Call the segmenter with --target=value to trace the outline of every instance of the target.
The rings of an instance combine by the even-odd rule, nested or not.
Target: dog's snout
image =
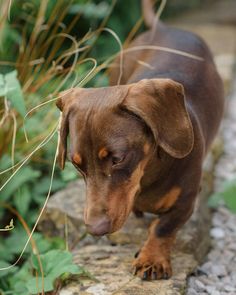
[[[90,224],[86,224],[87,228],[87,230],[90,234],[98,236],[101,236],[109,233],[110,231],[111,225],[111,221],[107,218],[109,217],[102,217],[101,219],[95,220],[91,223]]]

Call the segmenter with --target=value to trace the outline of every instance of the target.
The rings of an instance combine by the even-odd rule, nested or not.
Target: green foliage
[[[26,113],[26,109],[22,91],[19,81],[17,78],[17,71],[15,70],[4,75],[0,74],[0,97],[6,97],[6,99],[10,101],[15,109],[20,113],[23,118]]]
[[[87,273],[85,269],[73,263],[72,259],[72,255],[70,252],[63,250],[64,246],[64,240],[57,238],[45,239],[41,233],[34,233],[33,238],[41,255],[37,255],[33,254],[29,256],[31,252],[30,247],[27,247],[24,257],[28,257],[21,267],[17,266],[5,271],[0,271],[0,284],[2,288],[11,293],[8,294],[37,294],[42,291],[42,283],[44,283],[44,292],[53,291],[56,281],[62,283],[66,280],[70,279],[72,275],[76,275],[77,280],[81,276],[87,276],[91,277],[89,273]],[[0,248],[0,268],[10,266],[10,262],[14,257],[20,253],[24,245],[25,241],[22,237],[28,238],[26,234],[23,230],[13,231],[10,236],[5,240],[1,241]],[[43,272],[43,280],[42,278],[41,269],[39,263],[39,257]]]
[[[236,213],[236,181],[234,178],[233,180],[227,181],[223,184],[223,187],[221,191],[212,195],[209,200],[209,206],[212,208],[216,208],[220,205],[223,204],[227,206],[233,213]]]
[[[40,256],[40,258],[44,274],[44,291],[48,292],[54,289],[53,285],[56,279],[64,277],[62,279],[68,278],[70,274],[75,275],[81,275],[85,273],[84,269],[76,265],[72,261],[72,254],[66,251],[55,250],[51,250],[45,254]],[[28,280],[28,281],[26,286],[30,294],[36,294],[41,291],[42,282],[42,278],[32,278]],[[32,264],[34,269],[39,273],[41,272],[37,256],[33,254],[32,259]],[[38,289],[37,286],[37,279],[38,281]]]
[[[19,295],[24,294],[37,294],[42,292],[42,291],[46,292],[53,291],[57,283],[63,284],[63,282],[68,280],[77,278],[78,280],[82,276],[90,276],[83,268],[79,266],[74,264],[72,260],[72,254],[66,251],[58,250],[52,250],[44,254],[38,256],[33,254],[30,259],[24,263],[22,267],[19,270],[17,266],[7,272],[6,271],[4,275],[0,276],[0,280],[4,281],[4,276],[7,276],[14,274],[14,276],[10,277],[8,281],[8,288],[9,294]],[[42,266],[43,272],[43,278],[41,272],[41,268],[39,264],[39,258]],[[4,262],[3,266],[8,266],[8,264]]]

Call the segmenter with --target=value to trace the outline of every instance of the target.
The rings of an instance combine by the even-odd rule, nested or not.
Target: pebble
[[[214,286],[206,286],[205,288],[208,293],[210,294],[214,294],[216,290],[216,287]]]
[[[186,295],[206,294],[211,295],[236,295],[236,214],[231,213],[224,205],[220,205],[213,213],[212,226],[210,233],[212,240],[212,249],[208,254],[205,261],[199,268],[201,275],[194,275],[189,278]],[[224,152],[216,165],[215,174],[215,192],[220,192],[225,181],[231,180],[236,178],[236,110],[236,80],[234,81],[235,88],[230,100],[228,102],[228,116],[224,121],[222,131],[224,142]]]
[[[197,290],[196,292],[193,288],[189,288],[187,292],[187,295],[198,295]]]
[[[195,284],[198,290],[201,291],[205,289],[205,285],[199,280],[196,279],[195,282]]]
[[[212,268],[211,269],[213,274],[214,274],[218,277],[223,277],[227,275],[227,273],[226,269],[224,265],[212,265]]]
[[[225,237],[225,233],[223,229],[218,227],[211,229],[210,234],[212,235],[210,236],[216,239],[223,239]]]
[[[231,292],[236,291],[236,288],[233,287],[229,285],[225,285],[224,288],[226,291]]]

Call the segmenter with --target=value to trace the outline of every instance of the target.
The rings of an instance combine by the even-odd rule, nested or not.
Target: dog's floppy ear
[[[188,155],[191,151],[193,147],[194,138],[192,124],[185,106],[184,89],[182,85],[170,79],[145,79],[137,83],[131,84],[129,93],[123,101],[122,106],[139,116],[148,126],[152,131],[155,141],[159,145],[171,156],[177,158],[182,158]]]
[[[62,170],[64,169],[67,152],[67,140],[69,129],[69,124],[68,120],[69,114],[69,107],[68,107],[71,103],[73,99],[73,90],[71,91],[65,91],[60,93],[58,98],[56,102],[56,106],[60,109],[61,113],[60,125],[59,136],[59,146],[58,150],[57,159],[59,165]]]

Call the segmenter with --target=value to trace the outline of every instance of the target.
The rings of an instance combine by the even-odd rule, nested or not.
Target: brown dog
[[[122,85],[95,89],[72,89],[70,93],[57,101],[57,105],[62,112],[63,117],[60,134],[61,138],[58,159],[63,169],[67,151],[67,137],[69,133],[71,162],[81,173],[86,181],[87,195],[86,207],[84,217],[90,233],[96,235],[102,235],[114,232],[121,228],[131,211],[158,213],[158,218],[151,225],[148,239],[145,243],[134,263],[137,275],[144,279],[166,279],[171,276],[170,251],[175,239],[176,233],[192,214],[195,200],[198,193],[203,160],[217,132],[222,116],[224,103],[222,82],[217,72],[210,52],[205,43],[192,33],[170,28],[159,23],[154,28],[155,18],[150,1],[143,1],[145,22],[152,27],[151,30],[141,35],[131,44],[130,48],[142,45],[156,45],[186,52],[204,58],[200,60],[173,53],[153,49],[131,50],[124,55]],[[119,58],[111,75],[111,85],[115,85],[119,77]]]

